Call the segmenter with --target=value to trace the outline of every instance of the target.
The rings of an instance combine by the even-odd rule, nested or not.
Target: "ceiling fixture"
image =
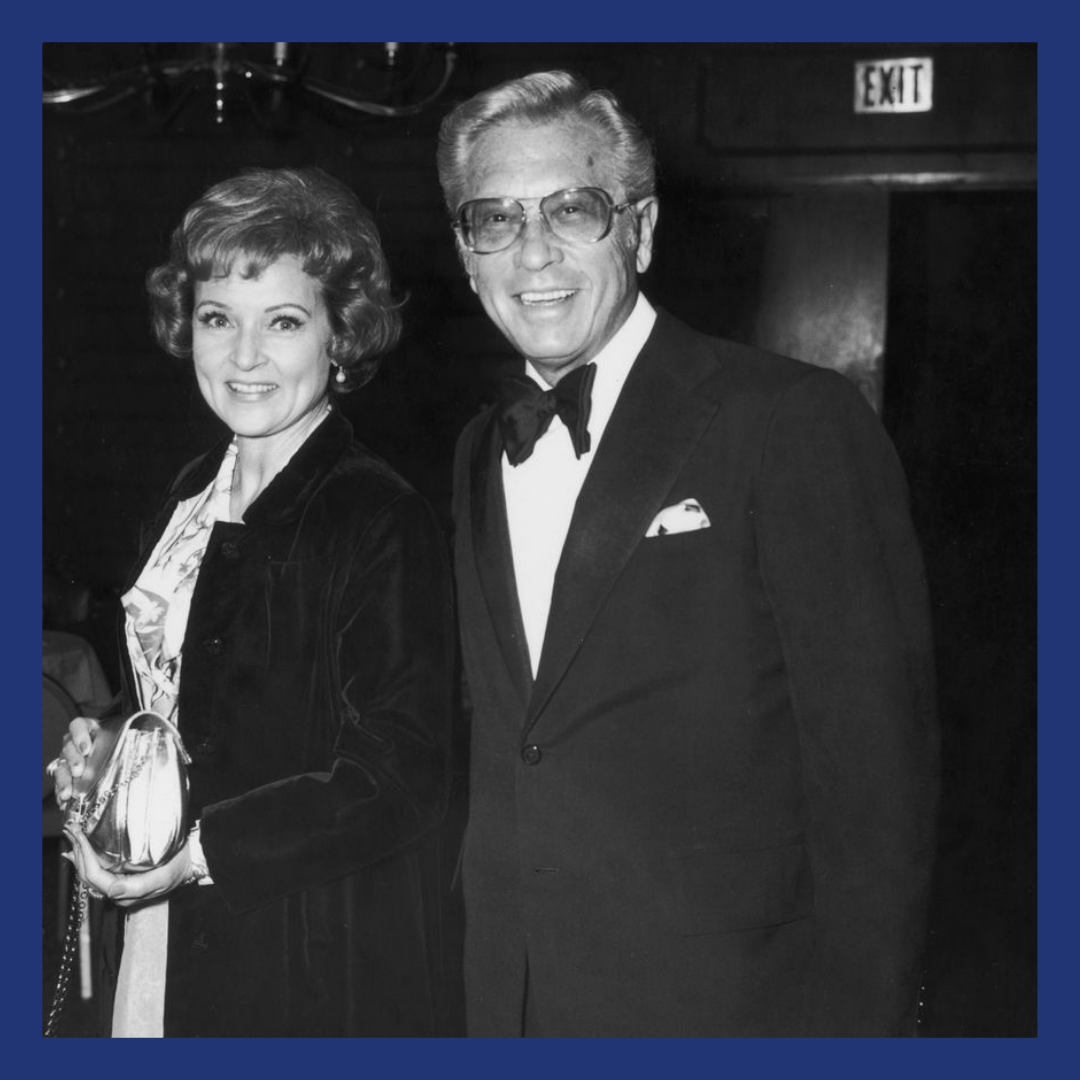
[[[138,61],[103,74],[89,51],[94,47],[70,44],[45,47],[63,51],[45,55],[43,106],[71,114],[87,114],[102,111],[140,95],[161,127],[172,122],[194,98],[211,97],[214,123],[222,126],[236,103],[244,103],[260,122],[275,126],[286,104],[314,97],[352,111],[385,118],[417,115],[444,94],[457,62],[453,43],[336,43],[329,45],[278,42],[248,44],[220,43],[143,43]],[[57,75],[56,65],[68,65],[86,55],[92,74]]]

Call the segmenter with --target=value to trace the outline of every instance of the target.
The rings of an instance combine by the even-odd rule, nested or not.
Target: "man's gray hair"
[[[447,207],[453,216],[467,194],[465,187],[470,156],[478,139],[488,130],[501,124],[514,123],[538,126],[576,118],[592,126],[609,141],[615,174],[624,187],[626,200],[633,201],[655,194],[655,159],[652,145],[637,123],[609,90],[591,89],[579,76],[557,70],[532,74],[497,85],[461,103],[443,119],[439,132],[437,159],[439,177]]]

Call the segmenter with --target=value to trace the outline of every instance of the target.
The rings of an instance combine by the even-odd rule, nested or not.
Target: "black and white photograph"
[[[51,1038],[1033,1038],[1038,1036],[1037,651],[1038,44],[1031,42],[268,42],[42,43],[43,1036]]]

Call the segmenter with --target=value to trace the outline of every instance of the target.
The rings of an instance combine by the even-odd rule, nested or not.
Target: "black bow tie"
[[[545,391],[532,379],[523,374],[507,377],[499,386],[498,420],[509,462],[513,467],[526,460],[532,453],[538,439],[547,431],[554,415],[558,415],[568,429],[578,459],[590,449],[590,438],[587,427],[591,409],[591,389],[597,365],[590,363],[578,367],[559,380],[553,389]]]

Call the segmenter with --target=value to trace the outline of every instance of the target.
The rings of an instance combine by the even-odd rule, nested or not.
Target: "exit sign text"
[[[856,113],[901,113],[926,112],[932,110],[933,74],[933,62],[931,58],[906,58],[855,62],[854,108]]]

